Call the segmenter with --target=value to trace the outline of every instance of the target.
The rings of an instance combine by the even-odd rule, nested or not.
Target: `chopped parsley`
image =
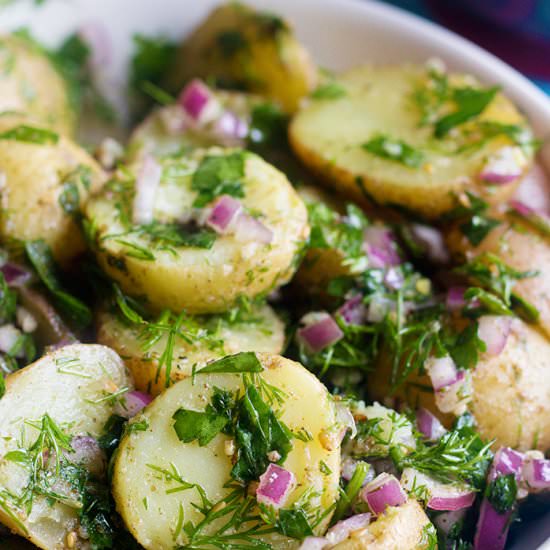
[[[250,148],[254,150],[259,148],[272,147],[277,148],[287,146],[287,133],[288,117],[275,103],[266,102],[253,106],[251,113],[251,118],[248,135],[248,144]]]
[[[425,161],[425,155],[419,150],[414,148],[402,140],[392,138],[383,135],[379,135],[372,138],[367,142],[362,145],[363,149],[376,156],[393,161],[397,162],[411,168],[419,168]]]
[[[196,372],[196,374],[217,373],[258,373],[264,370],[262,365],[254,352],[242,352],[237,354],[225,357],[209,364]]]
[[[493,507],[499,514],[504,514],[513,508],[515,504],[517,495],[517,484],[514,473],[504,475],[499,475],[489,483],[486,489],[486,496]]]
[[[43,145],[54,145],[58,143],[59,139],[59,134],[47,129],[22,124],[1,133],[0,134],[0,140],[12,140],[27,143]]]
[[[460,369],[472,369],[477,365],[479,354],[486,351],[486,343],[478,337],[478,322],[472,322],[463,329],[453,340],[452,345],[447,342],[447,347],[452,358],[456,365]]]
[[[346,89],[340,84],[334,81],[319,85],[312,93],[310,97],[315,100],[329,99],[327,100],[337,99],[343,97],[347,95]]]
[[[210,406],[203,412],[189,410],[181,408],[176,411],[173,416],[174,421],[174,429],[180,441],[187,443],[197,440],[200,446],[206,446],[219,433],[224,429],[229,420],[226,416],[219,414]]]
[[[199,194],[193,204],[194,207],[201,208],[212,202],[215,198],[224,194],[240,198],[244,197],[243,181],[245,174],[245,152],[239,151],[225,155],[207,156],[203,159],[192,177],[191,188]]]

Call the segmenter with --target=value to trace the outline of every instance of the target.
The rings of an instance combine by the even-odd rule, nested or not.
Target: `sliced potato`
[[[64,264],[85,249],[84,238],[74,217],[84,204],[90,192],[102,185],[104,175],[100,167],[84,150],[68,139],[53,133],[47,133],[30,119],[17,115],[1,115],[0,120],[0,133],[11,132],[13,137],[0,139],[0,239],[5,246],[28,240],[43,239],[51,248],[56,260]]]
[[[183,338],[176,338],[170,369],[170,380],[174,382],[191,376],[193,368],[202,366],[212,360],[243,351],[254,351],[272,353],[282,353],[285,340],[284,324],[267,304],[253,309],[250,313],[242,312],[236,321],[230,321],[228,317],[221,316],[186,318],[182,327],[184,335],[192,335],[189,342]],[[99,343],[109,346],[119,353],[132,373],[137,389],[156,395],[162,392],[169,383],[166,378],[167,364],[161,357],[167,346],[168,336],[164,331],[159,339],[149,348],[144,343],[144,330],[142,326],[126,323],[115,313],[101,311],[97,319],[97,339]]]
[[[479,117],[456,128],[436,140],[433,121],[429,118],[422,124],[423,112],[413,99],[430,92],[435,87],[424,68],[411,66],[367,67],[358,68],[343,75],[333,84],[340,92],[334,97],[311,100],[292,120],[289,132],[292,147],[305,164],[312,169],[332,187],[365,204],[395,205],[433,219],[453,207],[453,194],[467,189],[487,196],[488,200],[497,203],[513,194],[514,185],[490,186],[480,181],[479,174],[487,159],[512,143],[504,133],[499,133],[490,139],[480,139],[480,128],[489,131],[483,123],[495,125],[526,125],[524,120],[510,101],[500,94],[496,95]],[[451,75],[448,82],[459,85],[478,86],[470,77]],[[520,156],[523,170],[527,170],[532,154],[524,154],[518,146],[513,149]],[[378,138],[384,139],[374,149],[377,155],[362,146]],[[449,101],[440,107],[442,117],[454,108]]]
[[[279,102],[289,113],[296,109],[301,98],[306,95],[315,87],[317,80],[317,70],[305,48],[299,43],[287,22],[272,14],[255,11],[242,4],[231,2],[216,8],[208,17],[182,44],[177,54],[175,66],[168,74],[168,87],[174,91],[179,89],[186,81],[196,77],[215,77],[220,83],[234,86],[264,95]]]
[[[160,241],[143,230],[143,226],[130,224],[133,192],[133,179],[128,182],[109,186],[91,200],[86,207],[87,218],[97,229],[95,237],[97,257],[105,272],[121,285],[125,293],[146,298],[152,310],[170,309],[178,312],[184,310],[192,314],[226,311],[240,296],[253,297],[265,293],[289,280],[295,269],[293,260],[308,236],[307,214],[305,206],[283,174],[254,154],[232,150],[210,149],[196,151],[189,156],[170,157],[161,160],[164,172],[156,193],[152,215],[157,228],[175,228],[179,231],[183,220],[189,220],[196,213],[193,204],[199,194],[191,188],[194,174],[202,164],[216,158],[226,159],[239,157],[243,163],[242,189],[245,196],[240,199],[244,208],[258,216],[264,226],[272,233],[271,242],[263,242],[252,234],[247,234],[245,242],[234,234],[218,235],[210,248],[180,245]]]
[[[76,115],[70,104],[66,83],[45,54],[41,51],[39,47],[24,39],[13,35],[0,36],[0,112],[13,111],[28,113],[43,124],[69,136],[73,134],[76,122]]]
[[[431,543],[435,534],[434,528],[421,506],[416,500],[410,499],[400,507],[388,507],[384,514],[379,517],[365,528],[351,532],[350,536],[344,541],[334,546],[334,550],[426,550],[433,547]],[[429,533],[433,533],[431,541]]]
[[[114,466],[113,491],[118,510],[132,533],[141,545],[148,550],[171,550],[175,544],[189,544],[184,532],[175,532],[179,517],[195,525],[205,516],[192,504],[201,504],[197,489],[174,492],[182,484],[162,471],[171,470],[183,480],[201,487],[211,503],[219,502],[231,492],[231,488],[224,486],[230,479],[235,442],[227,435],[220,433],[204,446],[199,446],[197,442],[185,443],[179,440],[174,429],[173,414],[181,408],[204,412],[215,387],[234,392],[243,390],[243,374],[202,374],[198,373],[193,381],[189,378],[176,383],[160,396],[136,418],[136,422],[146,421],[149,427],[144,431],[133,431],[122,440]],[[297,482],[284,505],[285,510],[298,500],[309,502],[312,510],[327,510],[338,497],[340,457],[339,443],[333,428],[337,427],[334,405],[326,389],[315,377],[299,364],[276,355],[256,354],[265,370],[257,374],[256,385],[259,379],[285,393],[279,419],[292,431],[307,431],[312,435],[311,440],[292,439],[292,447],[282,467],[294,474]],[[297,548],[300,542],[277,534],[251,536],[272,544],[274,549]],[[206,537],[232,516],[231,508],[225,507],[229,513],[218,522],[208,522],[201,533]],[[222,539],[212,539],[208,542],[195,540],[198,546],[206,548],[217,548],[223,545]],[[326,527],[329,516],[314,529],[321,533]],[[243,530],[251,527],[249,521],[239,527]],[[219,503],[216,510],[224,510],[224,505]]]
[[[468,409],[474,416],[479,434],[486,440],[495,439],[495,447],[508,446],[522,450],[535,449],[550,450],[550,382],[547,373],[550,368],[550,342],[535,328],[515,318],[506,345],[500,354],[495,356],[482,355],[472,374],[472,399]],[[436,407],[430,380],[427,375],[414,374],[391,396],[402,400],[412,407],[424,407],[430,410],[448,426],[453,422],[453,415],[442,415]],[[369,392],[373,398],[382,399],[391,393],[390,377],[391,361],[381,361],[369,379]]]
[[[118,392],[132,390],[132,383],[122,362],[115,352],[103,346],[78,344],[61,348],[6,378],[6,394],[0,400],[0,495],[0,520],[14,532],[26,538],[44,550],[70,548],[69,540],[74,541],[74,548],[83,548],[86,543],[79,533],[79,517],[83,496],[73,487],[66,485],[63,468],[44,471],[44,463],[51,457],[55,447],[44,444],[43,456],[31,471],[29,462],[19,461],[18,457],[33,452],[33,446],[40,436],[49,437],[52,432],[34,428],[48,418],[69,438],[82,435],[97,438],[102,432],[103,426],[112,413],[117,402],[113,397]],[[33,491],[29,512],[25,505],[30,502],[25,493],[26,486],[32,487],[31,472],[37,474],[37,489]],[[59,499],[50,499],[44,490],[60,494]],[[54,435],[61,449],[60,436]],[[48,423],[46,428],[51,428],[53,423]]]
[[[509,215],[508,217],[498,216],[502,223],[490,231],[483,241],[474,248],[456,227],[447,234],[447,246],[459,261],[470,260],[483,253],[491,253],[496,255],[507,265],[521,272],[529,271],[536,272],[536,275],[516,281],[513,288],[513,292],[537,308],[539,314],[538,323],[550,338],[550,238],[546,235],[518,217]]]

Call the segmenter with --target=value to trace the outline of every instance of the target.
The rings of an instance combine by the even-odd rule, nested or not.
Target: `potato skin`
[[[229,323],[220,318],[203,319],[197,317],[191,321],[205,327],[218,327],[210,340],[202,338],[194,343],[188,343],[179,338],[176,340],[170,379],[174,382],[191,376],[193,367],[199,368],[212,360],[243,351],[253,351],[273,353],[282,353],[285,340],[284,324],[267,304],[254,309],[242,323]],[[159,359],[167,344],[167,335],[163,336],[154,346],[146,351],[143,350],[143,342],[139,339],[140,327],[132,326],[123,323],[116,314],[100,310],[96,320],[98,342],[110,347],[119,353],[132,374],[137,389],[156,396],[166,389],[166,365],[157,375]],[[213,345],[214,341],[219,341],[219,345]]]
[[[77,344],[64,347],[46,355],[34,363],[8,376],[6,380],[6,392],[0,401],[0,457],[18,448],[25,420],[37,420],[47,413],[57,424],[69,430],[71,435],[90,435],[96,438],[101,435],[104,424],[113,412],[115,400],[92,401],[103,398],[106,390],[114,392],[125,387],[132,391],[132,382],[120,358],[111,350],[103,346]],[[25,537],[37,546],[46,550],[65,548],[67,534],[79,528],[79,510],[59,503],[52,504],[45,496],[35,495],[31,513],[28,517],[24,510],[13,510],[28,530],[23,533],[20,527],[7,512],[12,506],[6,500],[7,508],[0,507],[0,521],[14,532]],[[28,477],[28,473],[17,466],[13,461],[0,459],[0,488],[13,491],[21,487]],[[78,538],[76,547],[81,549],[82,540]],[[26,431],[31,436],[27,425]]]
[[[69,261],[85,249],[84,239],[74,216],[65,211],[60,201],[67,182],[72,182],[78,190],[78,199],[80,208],[84,205],[90,191],[97,190],[104,180],[104,173],[97,163],[84,150],[67,138],[60,136],[58,142],[45,144],[31,143],[8,139],[0,139],[0,239],[4,245],[20,241],[43,239],[51,248],[55,259],[63,264]],[[0,134],[21,125],[39,126],[29,119],[16,115],[0,115]],[[88,175],[89,187],[83,183],[84,179],[78,175],[83,169]]]
[[[550,342],[534,327],[514,318],[512,328],[504,349],[499,355],[491,357],[483,354],[472,373],[472,400],[468,407],[475,419],[478,431],[485,440],[495,440],[494,447],[509,446],[523,451],[536,448],[545,451],[550,449],[550,380],[548,374],[550,367]],[[454,416],[441,414],[436,406],[429,376],[414,374],[392,395],[413,407],[425,407],[438,416],[448,428],[452,423]],[[381,362],[369,378],[369,393],[375,399],[382,399],[390,394],[390,361]]]
[[[186,81],[196,77],[206,78],[214,77],[222,81],[268,97],[280,103],[287,112],[296,111],[301,98],[315,88],[317,81],[317,70],[308,53],[295,37],[287,22],[271,15],[255,11],[241,4],[227,3],[213,10],[208,17],[182,44],[176,56],[175,65],[168,74],[168,88],[176,92]]]
[[[0,80],[0,112],[7,111],[26,112],[42,123],[61,133],[69,136],[74,133],[76,122],[76,115],[70,104],[66,83],[48,58],[37,46],[22,38],[12,35],[0,35],[0,72],[3,76]]]
[[[355,531],[350,534],[349,538],[333,547],[336,550],[422,550],[431,548],[426,533],[431,524],[420,504],[415,500],[409,499],[406,503],[398,507],[390,507],[366,528]]]
[[[537,275],[516,281],[512,290],[522,298],[537,308],[539,315],[538,323],[547,336],[550,337],[550,239],[532,226],[519,218],[511,215],[505,216],[496,216],[502,223],[490,231],[484,240],[474,248],[456,227],[446,233],[446,241],[449,249],[458,261],[471,260],[480,254],[489,252],[496,255],[506,264],[519,271],[538,271]]]
[[[432,138],[432,127],[419,127],[420,115],[412,105],[412,95],[418,82],[422,82],[426,71],[421,67],[408,66],[366,67],[356,68],[338,78],[337,82],[346,91],[342,97],[310,101],[294,116],[289,129],[290,143],[297,156],[329,186],[368,206],[375,204],[402,207],[429,219],[435,219],[453,207],[453,194],[464,190],[477,191],[492,202],[498,203],[510,197],[514,191],[515,185],[495,187],[482,184],[477,177],[487,156],[511,142],[505,137],[496,137],[474,152],[449,154],[434,150],[425,151],[426,162],[417,169],[367,153],[361,146],[375,135],[383,134],[395,139],[401,139],[413,147],[423,149]],[[479,119],[507,124],[524,124],[524,120],[509,100],[498,94]],[[465,77],[450,76],[457,79]]]
[[[118,511],[136,540],[147,550],[171,550],[174,545],[171,530],[178,515],[179,502],[183,504],[186,520],[194,522],[202,516],[190,505],[197,497],[187,490],[176,495],[166,494],[164,480],[146,464],[166,468],[173,464],[187,481],[201,484],[211,502],[215,502],[224,497],[229,490],[222,487],[229,480],[232,463],[224,449],[228,436],[219,433],[207,446],[201,447],[195,442],[185,444],[178,439],[173,428],[172,414],[181,407],[201,411],[207,405],[212,386],[234,391],[242,387],[242,374],[196,374],[194,386],[191,379],[182,380],[173,385],[142,412],[134,421],[148,420],[149,428],[145,431],[135,431],[123,438],[114,464],[113,477],[113,492]],[[308,371],[299,364],[280,356],[258,353],[257,357],[266,369],[257,376],[286,393],[285,403],[281,411],[281,420],[292,430],[306,428],[314,437],[309,443],[296,439],[283,467],[296,475],[297,487],[289,496],[288,505],[294,502],[306,490],[313,489],[315,504],[326,509],[337,499],[340,469],[340,454],[339,443],[330,449],[322,445],[322,434],[336,426],[334,405],[325,387]],[[297,548],[301,542],[278,535],[267,535],[265,540],[280,550]],[[331,474],[323,474],[320,469],[321,459],[331,469]],[[328,518],[314,530],[320,533],[327,527]],[[149,500],[146,510],[143,505],[145,496]]]
[[[231,235],[218,236],[211,249],[178,246],[176,258],[169,250],[154,250],[155,261],[150,261],[128,255],[126,248],[115,239],[104,240],[105,235],[128,231],[120,222],[111,191],[105,190],[88,202],[85,216],[99,228],[96,235],[96,255],[103,270],[117,282],[127,294],[145,297],[152,312],[168,309],[178,312],[184,310],[192,314],[222,312],[231,307],[240,296],[255,297],[283,284],[291,278],[295,270],[294,259],[309,234],[306,208],[284,175],[253,153],[245,153],[244,197],[241,201],[244,207],[261,212],[263,221],[273,232],[273,241],[269,244],[255,242],[243,243]],[[190,177],[182,183],[161,185],[157,194],[166,205],[170,201],[182,216],[190,211],[197,192],[190,190]],[[229,154],[227,149],[196,150],[191,157],[186,157],[191,167],[195,167],[204,156]],[[136,243],[148,248],[150,243],[136,238]]]

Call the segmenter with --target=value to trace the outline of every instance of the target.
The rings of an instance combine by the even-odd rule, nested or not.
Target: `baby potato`
[[[547,336],[550,337],[550,241],[548,236],[517,216],[501,216],[494,216],[502,223],[491,230],[478,246],[472,246],[464,235],[456,227],[447,233],[446,239],[449,249],[458,260],[471,260],[481,254],[486,253],[491,253],[497,256],[508,266],[520,272],[537,272],[533,275],[516,281],[513,287],[513,292],[536,308],[539,312],[538,323]]]
[[[29,41],[14,35],[2,35],[0,41],[0,112],[9,111],[24,112],[29,114],[39,122],[65,135],[73,135],[76,122],[76,115],[70,104],[66,83],[45,53],[40,48]]]
[[[71,482],[75,464],[66,464],[63,457],[80,462],[74,455],[77,449],[74,437],[97,438],[101,435],[104,425],[113,412],[117,401],[109,396],[132,389],[132,383],[120,358],[111,350],[103,346],[76,344],[57,349],[27,367],[8,376],[6,380],[6,392],[0,401],[0,521],[15,533],[24,537],[40,548],[47,550],[70,547],[67,541],[72,540],[75,548],[85,548],[86,541],[81,535],[80,511],[83,505],[82,495]],[[33,453],[39,453],[35,459]]]
[[[278,102],[288,112],[295,111],[301,99],[316,87],[317,79],[317,69],[306,50],[296,38],[288,22],[270,13],[258,12],[240,3],[227,3],[213,10],[208,17],[182,44],[176,56],[175,66],[169,71],[167,83],[170,90],[177,91],[187,81],[194,77],[205,78],[214,77],[220,84],[247,90],[265,96]]]
[[[289,129],[289,138],[295,152],[302,161],[330,186],[367,205],[375,204],[401,207],[429,219],[435,219],[454,206],[453,195],[464,190],[476,191],[492,202],[498,203],[512,196],[515,185],[492,185],[481,179],[485,166],[497,156],[506,153],[512,153],[520,171],[526,171],[532,159],[532,152],[520,147],[520,140],[530,139],[526,122],[508,99],[494,90],[481,88],[471,77],[439,74],[420,66],[397,66],[377,67],[368,66],[355,69],[339,77],[329,85],[330,94],[317,94],[294,116]],[[477,101],[476,117],[469,111]],[[510,135],[510,125],[517,134]]]
[[[360,530],[352,531],[347,539],[333,547],[336,550],[362,550],[366,549],[373,550],[426,550],[433,547],[430,543],[429,532],[435,529],[417,500],[411,499],[399,507],[388,507],[384,513],[366,527]]]
[[[483,353],[472,373],[472,399],[468,407],[475,419],[478,431],[485,440],[495,440],[495,447],[508,446],[521,450],[538,449],[545,451],[550,449],[550,382],[547,373],[550,368],[550,343],[537,329],[515,318],[505,345],[500,354],[493,356]],[[422,407],[432,411],[448,428],[454,419],[451,414],[443,415],[437,410],[429,376],[414,373],[392,395],[415,408]],[[369,392],[374,399],[381,399],[390,394],[390,383],[391,361],[381,361],[369,379]]]
[[[193,368],[204,366],[209,361],[242,351],[254,351],[272,353],[281,353],[284,347],[285,337],[284,324],[268,305],[254,307],[250,312],[239,312],[235,320],[230,320],[229,316],[186,317],[182,326],[183,337],[176,338],[170,366],[169,380],[167,380],[167,362],[161,357],[168,344],[168,333],[162,332],[160,338],[150,346],[145,343],[147,327],[126,323],[115,313],[101,311],[97,317],[97,339],[99,343],[109,346],[120,354],[133,376],[137,389],[157,396],[172,382],[191,376]]]
[[[17,115],[1,115],[0,120],[0,202],[2,210],[0,216],[0,240],[5,245],[31,240],[42,239],[51,247],[54,257],[61,263],[66,263],[85,249],[85,243],[75,217],[87,199],[89,192],[100,187],[104,177],[103,172],[99,166],[84,150],[67,138],[37,126],[31,119]]]
[[[207,366],[219,372],[202,374],[199,370],[195,377],[179,381],[164,392],[133,420],[148,427],[143,431],[132,430],[122,439],[113,469],[113,492],[118,511],[137,541],[147,550],[170,550],[176,545],[204,547],[221,547],[232,538],[234,544],[241,542],[234,532],[265,530],[266,525],[260,520],[244,521],[216,534],[220,527],[231,519],[248,491],[249,505],[246,509],[248,517],[256,515],[255,481],[250,481],[247,488],[232,483],[232,473],[241,466],[244,454],[248,452],[237,439],[221,430],[213,431],[206,442],[206,432],[202,432],[202,445],[192,436],[181,441],[175,430],[174,415],[183,410],[194,416],[205,410],[211,411],[213,396],[225,395],[224,402],[228,403],[230,398],[251,399],[252,393],[259,392],[263,401],[292,432],[309,433],[311,437],[292,439],[288,454],[281,467],[293,474],[295,480],[281,505],[286,511],[299,501],[304,510],[327,511],[339,497],[340,453],[335,407],[325,387],[300,364],[279,356],[257,353],[231,356]],[[272,544],[277,549],[298,548],[301,542],[286,535],[272,533],[250,534],[248,540]],[[243,374],[239,363],[245,357],[259,366],[261,372]],[[237,409],[224,408],[225,414],[232,410],[243,427],[243,413],[237,404]],[[317,533],[323,532],[330,518],[329,514],[313,530]],[[194,528],[195,533],[177,528],[182,522],[177,518],[184,518],[185,524]],[[255,458],[257,465],[267,460],[261,452]],[[270,453],[272,459],[281,461],[281,453]],[[219,513],[220,521],[212,521],[212,513]],[[255,399],[249,403],[252,411],[258,405]],[[179,425],[193,430],[194,424]]]
[[[294,259],[306,240],[309,232],[306,208],[284,175],[255,154],[237,150],[208,149],[195,151],[188,156],[174,156],[158,160],[163,169],[152,206],[151,223],[132,223],[132,200],[135,196],[133,174],[140,170],[140,163],[129,168],[130,179],[107,186],[86,205],[86,215],[91,225],[95,227],[95,245],[98,261],[107,274],[120,284],[125,293],[145,298],[152,312],[167,309],[178,312],[183,310],[192,314],[222,312],[232,306],[240,296],[251,298],[266,293],[288,281],[295,270]],[[196,222],[214,202],[219,188],[225,185],[237,195],[246,216],[243,221],[252,226],[245,230],[218,234]]]

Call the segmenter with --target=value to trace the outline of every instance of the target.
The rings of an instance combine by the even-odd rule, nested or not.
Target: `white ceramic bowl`
[[[471,43],[440,27],[397,9],[377,2],[366,0],[245,0],[250,4],[284,15],[294,24],[298,34],[321,66],[335,70],[340,70],[363,63],[422,62],[431,57],[441,57],[450,68],[474,74],[487,83],[500,85],[528,116],[539,138],[550,137],[550,99],[527,79],[497,58]],[[27,26],[39,39],[52,44],[85,23],[98,22],[105,26],[111,43],[112,61],[104,66],[104,82],[110,96],[117,96],[117,104],[123,106],[125,74],[134,33],[163,34],[173,37],[182,36],[195,26],[219,0],[49,0],[37,8],[31,0],[20,0],[0,12],[0,32]],[[514,548],[525,550],[535,548],[546,537],[550,536],[550,516],[534,525],[530,525]],[[550,142],[540,155],[550,172]],[[550,543],[543,546],[550,550]]]

